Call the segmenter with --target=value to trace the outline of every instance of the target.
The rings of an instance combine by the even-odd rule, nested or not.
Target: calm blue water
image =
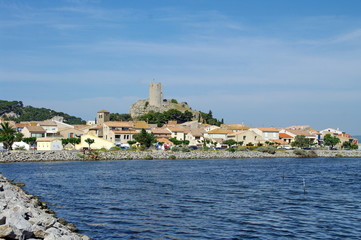
[[[7,176],[26,183],[26,189],[34,195],[38,195],[50,204],[58,204],[52,207],[58,215],[77,225],[81,232],[95,239],[275,239],[361,239],[361,159],[233,159],[187,160],[117,161],[85,162],[26,163],[0,164],[0,171]],[[306,194],[304,191],[303,178],[306,185]]]

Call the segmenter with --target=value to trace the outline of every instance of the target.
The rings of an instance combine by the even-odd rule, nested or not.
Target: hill
[[[84,124],[85,122],[83,119],[73,116],[67,114],[62,112],[57,112],[53,110],[45,108],[37,108],[30,106],[24,106],[21,101],[10,101],[0,100],[0,116],[6,120],[12,120],[17,122],[24,121],[41,121],[45,120],[50,119],[56,116],[64,117],[64,122],[70,124]]]

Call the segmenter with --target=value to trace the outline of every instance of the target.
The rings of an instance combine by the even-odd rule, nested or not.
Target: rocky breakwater
[[[71,224],[67,224],[65,220],[56,218],[53,212],[47,208],[45,203],[40,201],[35,197],[26,193],[18,186],[12,183],[2,175],[0,173],[0,239],[5,239],[9,240],[14,239],[38,239],[53,240],[57,239],[70,240],[89,240],[87,236],[78,234],[72,231],[76,230],[75,226]]]
[[[302,150],[300,155],[297,151],[290,150],[276,151],[273,153],[263,152],[255,150],[251,151],[241,151],[231,152],[223,150],[218,151],[210,150],[206,151],[198,150],[186,152],[178,151],[177,152],[173,151],[151,150],[143,151],[119,150],[120,151],[96,151],[83,153],[78,151],[4,151],[0,152],[0,163],[13,162],[45,161],[73,161],[96,160],[129,160],[152,159],[213,159],[217,158],[221,159],[228,158],[280,158],[317,157],[325,157],[329,158],[338,157],[361,157],[361,151],[355,150],[351,151],[341,150],[322,150],[310,151]],[[313,152],[315,154],[308,154]]]

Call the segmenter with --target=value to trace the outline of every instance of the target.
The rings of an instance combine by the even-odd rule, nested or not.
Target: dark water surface
[[[34,163],[18,163],[0,164],[0,171],[9,178],[26,183],[26,190],[51,204],[58,204],[51,207],[61,217],[76,225],[82,233],[99,240],[108,239],[288,239],[361,239],[361,158],[342,159],[316,159],[235,159],[123,161]]]

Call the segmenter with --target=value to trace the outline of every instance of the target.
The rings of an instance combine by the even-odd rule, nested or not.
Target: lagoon
[[[359,224],[361,220],[361,158],[292,158],[264,159],[208,159],[174,160],[103,161],[87,162],[41,162],[0,164],[0,172],[18,182],[26,182],[25,190],[44,199],[59,216],[76,225],[82,233],[99,240],[104,239],[246,239],[250,238],[267,239],[359,239],[361,235]]]

